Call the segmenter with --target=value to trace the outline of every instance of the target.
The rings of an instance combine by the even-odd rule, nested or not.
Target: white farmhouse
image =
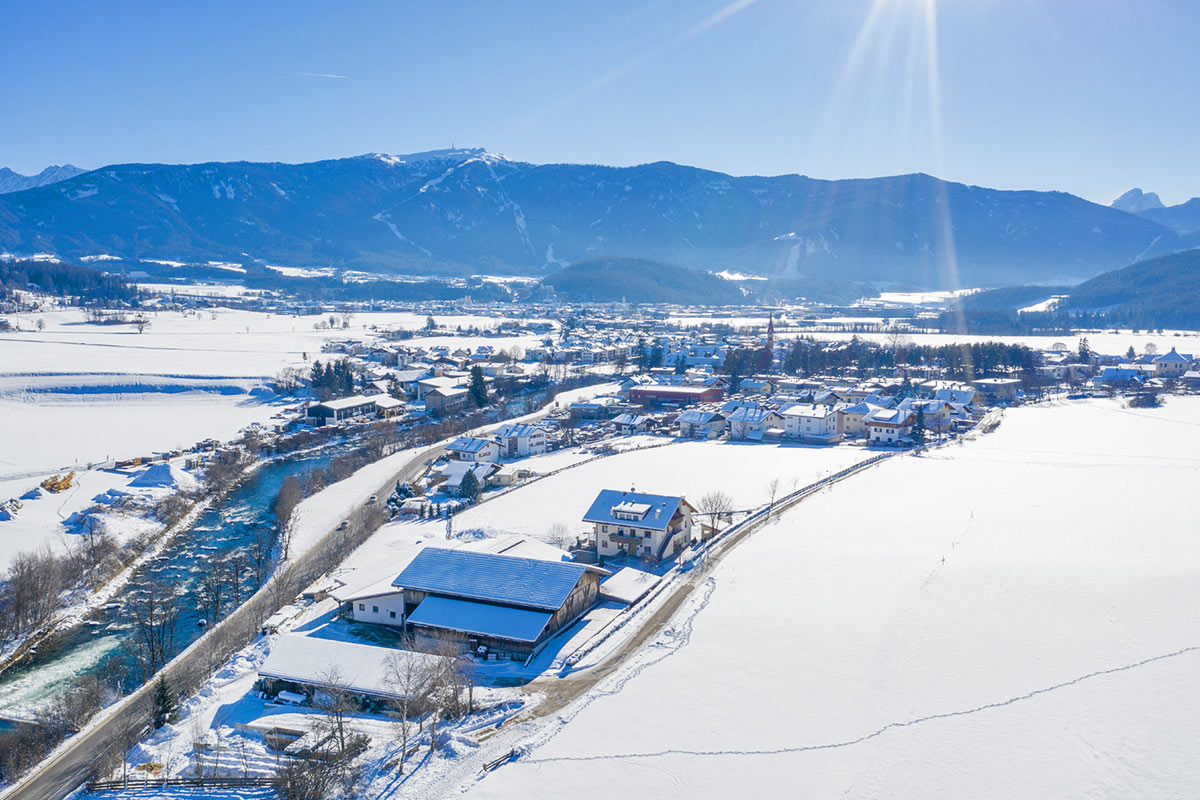
[[[839,414],[835,407],[817,403],[791,405],[779,412],[784,421],[786,436],[810,443],[829,444],[835,443],[841,439],[842,434]]]
[[[736,440],[761,440],[768,429],[782,424],[782,420],[776,412],[770,409],[754,407],[742,407],[734,410],[727,417],[730,438]]]
[[[676,420],[679,427],[680,436],[689,438],[694,437],[707,438],[719,435],[724,431],[726,420],[723,414],[716,411],[695,409],[689,409],[681,413]]]
[[[844,436],[867,436],[866,426],[864,421],[867,415],[873,411],[885,407],[868,401],[862,401],[852,405],[840,407],[837,412],[841,419],[841,429]]]
[[[500,460],[500,444],[494,439],[490,438],[467,436],[460,436],[445,446],[452,459],[480,463],[493,463]]]
[[[896,445],[911,434],[912,426],[915,421],[915,414],[909,410],[898,408],[881,408],[868,413],[863,421],[868,434],[869,441],[873,444],[890,445]]]
[[[1168,353],[1156,356],[1152,362],[1155,372],[1155,376],[1164,379],[1172,379],[1180,377],[1187,371],[1190,365],[1190,357],[1179,354],[1173,346]]]
[[[545,453],[547,449],[547,442],[546,433],[541,427],[519,423],[510,423],[502,426],[494,432],[493,436],[498,441],[500,449],[500,455],[505,458],[520,458]]]
[[[696,510],[682,497],[656,495],[631,491],[601,490],[582,520],[593,525],[599,557],[613,557],[623,555],[639,556],[655,561],[675,555],[687,547],[692,540],[693,515]]]

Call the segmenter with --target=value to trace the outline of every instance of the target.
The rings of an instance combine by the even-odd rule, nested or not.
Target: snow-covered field
[[[207,438],[227,439],[252,422],[266,422],[284,407],[264,386],[285,367],[302,367],[323,356],[321,349],[331,339],[371,337],[370,327],[416,329],[425,324],[425,316],[396,312],[354,314],[349,329],[313,329],[326,317],[278,315],[220,308],[195,312],[158,312],[150,315],[150,325],[141,335],[130,325],[91,325],[81,309],[65,308],[14,316],[25,332],[0,336],[0,478],[117,458],[138,456],[188,445]],[[499,348],[528,347],[539,337],[465,337],[444,335],[412,340],[419,346],[475,347],[485,343]],[[493,328],[503,319],[475,315],[438,316],[439,325]],[[45,329],[34,330],[40,320]]]
[[[1111,401],[1011,410],[996,433],[927,455],[894,459],[809,499],[732,550],[661,636],[629,664],[560,715],[533,728],[521,757],[470,786],[470,797],[722,797],[736,796],[970,798],[1055,797],[1193,797],[1200,793],[1200,620],[1200,544],[1189,508],[1200,473],[1200,398],[1172,398],[1162,410],[1128,411]],[[496,501],[476,513],[514,527],[523,524],[521,510]],[[739,465],[725,462],[713,479],[732,484],[735,496],[752,493]],[[526,513],[547,516],[533,496],[550,481],[522,492]],[[680,470],[695,461],[672,454]],[[601,462],[611,470],[629,455]],[[672,447],[637,457],[667,456]],[[652,489],[639,470],[638,488]]]
[[[750,509],[769,501],[768,482],[775,476],[781,477],[780,495],[827,475],[868,457],[869,453],[859,446],[811,447],[689,441],[618,454],[581,465],[531,483],[453,516],[453,531],[484,529],[488,534],[517,533],[545,539],[556,523],[565,524],[570,533],[585,533],[590,527],[580,521],[601,488],[636,489],[657,494],[681,494],[695,502],[706,492],[721,489],[728,493],[738,509]],[[445,537],[444,520],[413,520],[385,525],[347,560],[346,567],[368,569],[405,559],[416,540]],[[527,459],[516,463],[534,468],[569,466],[568,451],[538,459]],[[635,444],[650,445],[671,440],[638,435]]]
[[[0,438],[5,444],[0,450],[0,478],[38,474],[116,459],[144,456],[192,445],[204,439],[228,440],[252,422],[266,423],[286,406],[281,403],[243,396],[230,397],[206,392],[195,391],[179,394],[140,394],[71,396],[55,394],[0,399]]]
[[[303,354],[320,359],[322,346],[330,340],[365,337],[371,328],[420,329],[426,317],[406,312],[373,312],[352,314],[349,328],[317,329],[313,326],[327,320],[326,316],[294,316],[221,308],[186,312],[164,311],[150,313],[150,324],[141,335],[130,325],[90,325],[81,309],[68,308],[48,312],[20,314],[12,319],[28,332],[0,334],[4,374],[53,373],[113,373],[120,374],[272,377],[285,367],[303,365]],[[443,335],[410,340],[412,344],[422,346],[448,345],[472,347],[485,343],[504,348],[534,344],[540,337],[470,337]],[[436,316],[439,326],[492,328],[505,320],[474,315]],[[31,331],[39,319],[44,323],[44,331]]]

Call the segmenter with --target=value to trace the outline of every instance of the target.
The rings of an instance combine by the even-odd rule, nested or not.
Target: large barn
[[[391,584],[402,594],[405,622],[419,648],[432,647],[443,637],[465,644],[475,654],[488,657],[524,660],[559,631],[574,622],[598,600],[600,580],[611,573],[593,566],[464,550],[425,547]]]

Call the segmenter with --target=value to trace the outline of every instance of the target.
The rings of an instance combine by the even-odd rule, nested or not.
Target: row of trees
[[[35,261],[0,262],[0,300],[12,295],[15,290],[26,290],[33,289],[67,299],[76,298],[80,303],[111,307],[122,306],[136,306],[140,300],[140,294],[135,284],[119,276],[80,266],[62,263]]]
[[[886,343],[876,343],[855,337],[847,342],[832,345],[801,336],[794,341],[790,350],[784,356],[781,366],[783,373],[806,375],[835,373],[867,376],[898,367],[927,365],[943,367],[949,376],[961,380],[972,380],[986,374],[1033,370],[1041,361],[1037,352],[1023,345],[1001,342],[937,345],[912,345],[899,336]],[[765,348],[736,348],[727,352],[720,371],[734,379],[771,370],[774,355]]]
[[[310,379],[313,393],[319,400],[324,401],[354,394],[355,390],[354,373],[349,359],[332,360],[327,364],[323,364],[318,360],[314,362],[311,372]]]

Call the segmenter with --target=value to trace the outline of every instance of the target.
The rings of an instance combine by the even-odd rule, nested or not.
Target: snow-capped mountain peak
[[[366,157],[375,159],[392,166],[437,162],[463,163],[472,160],[477,160],[492,164],[510,161],[507,157],[487,150],[483,148],[448,148],[401,155],[378,153],[370,154]]]
[[[1133,188],[1121,195],[1111,204],[1113,208],[1133,213],[1137,213],[1151,209],[1158,209],[1165,207],[1157,194],[1153,192],[1145,193],[1139,188]]]
[[[29,176],[20,174],[6,167],[0,167],[0,195],[48,185],[68,179],[87,171],[69,164],[63,165],[50,165],[35,175]]]

